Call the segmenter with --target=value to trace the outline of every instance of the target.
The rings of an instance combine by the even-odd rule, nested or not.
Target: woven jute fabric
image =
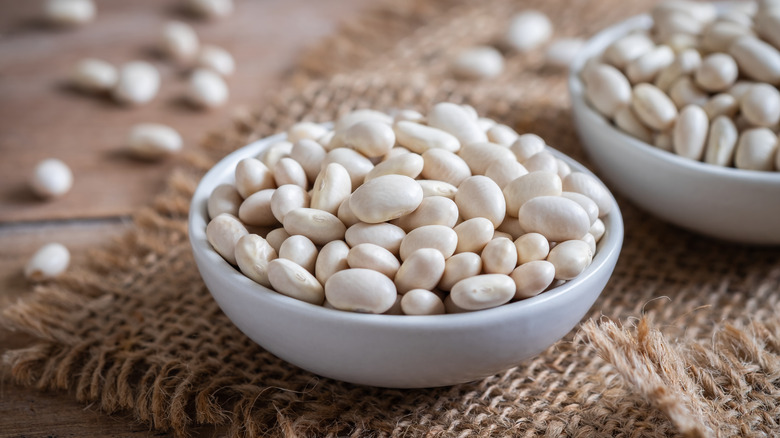
[[[651,7],[649,2],[540,0],[535,2],[438,0],[425,2],[395,1],[391,7],[370,13],[305,54],[288,87],[274,95],[265,106],[238,115],[232,128],[208,137],[202,149],[190,155],[152,205],[136,214],[133,231],[114,243],[94,248],[88,264],[74,267],[59,280],[39,286],[23,300],[2,311],[3,325],[35,335],[39,340],[29,347],[3,353],[5,370],[19,383],[45,389],[67,391],[76,399],[108,412],[127,411],[153,428],[186,437],[200,424],[223,425],[230,434],[241,436],[545,436],[554,437],[771,436],[780,434],[780,251],[776,248],[746,247],[701,237],[661,222],[619,198],[626,228],[625,242],[614,275],[582,325],[540,355],[481,381],[442,388],[406,390],[379,389],[342,383],[310,374],[271,355],[238,331],[216,305],[200,279],[188,246],[186,219],[189,200],[200,177],[218,158],[250,141],[280,131],[301,120],[327,121],[355,108],[412,108],[424,111],[439,100],[465,103],[521,132],[536,132],[561,151],[587,163],[571,124],[563,72],[544,67],[540,51],[522,55],[508,52],[506,72],[491,81],[457,81],[446,70],[452,55],[465,46],[496,43],[513,12],[528,8],[543,10],[553,19],[558,36],[591,36],[597,29]]]

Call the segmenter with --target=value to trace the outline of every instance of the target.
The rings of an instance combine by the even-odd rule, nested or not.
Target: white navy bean
[[[441,298],[433,292],[423,289],[415,289],[404,294],[401,300],[401,307],[404,315],[436,315],[445,313],[445,307]]]
[[[514,244],[518,254],[518,263],[522,265],[534,261],[546,259],[549,253],[550,247],[549,242],[546,237],[538,233],[531,232],[522,235],[515,240]]]
[[[284,295],[313,304],[321,305],[324,301],[325,297],[323,287],[311,273],[299,265],[288,259],[277,258],[268,262],[268,278],[274,290]]]
[[[428,114],[428,126],[440,129],[451,134],[459,141],[462,146],[472,143],[483,143],[487,141],[487,135],[478,126],[475,119],[462,107],[453,103],[443,102],[435,105]]]
[[[77,63],[70,75],[70,80],[73,85],[80,90],[91,93],[100,93],[109,91],[116,85],[118,78],[118,72],[115,66],[108,62],[99,59],[91,58],[86,58]]]
[[[481,255],[483,268],[483,272],[487,274],[510,274],[517,265],[518,255],[514,242],[508,238],[502,237],[491,239],[483,249]]]
[[[336,272],[349,268],[348,257],[350,250],[349,246],[343,240],[334,240],[324,245],[319,252],[315,265],[315,278],[322,284],[326,284],[327,280]]]
[[[254,281],[266,287],[272,287],[268,277],[268,263],[272,260],[277,258],[277,252],[265,239],[256,234],[244,234],[237,242],[235,248],[235,256],[237,264],[242,273]]]
[[[147,103],[153,99],[157,95],[160,84],[160,75],[157,69],[151,64],[144,61],[134,61],[125,64],[120,68],[118,78],[115,86],[112,91],[113,98],[119,103],[129,105],[138,105]]]
[[[424,289],[431,290],[438,284],[443,274],[445,267],[445,258],[439,250],[432,248],[421,248],[412,253],[403,261],[396,274],[394,280],[398,293],[403,294],[414,289]]]
[[[423,200],[423,190],[414,179],[403,175],[384,175],[368,181],[358,188],[349,198],[351,211],[362,221],[368,223],[379,223],[398,218],[415,210]]]
[[[740,107],[742,115],[754,126],[763,127],[771,127],[780,122],[780,92],[772,85],[760,83],[752,86],[744,93],[740,100]]]
[[[238,216],[238,210],[243,199],[236,189],[234,185],[230,184],[221,184],[214,189],[210,195],[207,204],[207,210],[209,218],[214,218],[222,213],[228,213],[234,216]]]
[[[29,187],[37,196],[43,199],[51,199],[63,196],[71,190],[74,178],[71,169],[63,161],[53,158],[49,158],[38,163],[34,169],[29,181]]]
[[[517,217],[517,213],[519,209],[524,203],[533,198],[539,196],[557,196],[561,194],[562,190],[562,180],[556,173],[541,171],[526,174],[514,180],[505,186],[503,190],[503,194],[506,201],[506,207],[507,215],[511,217]]]
[[[456,249],[456,253],[467,252],[471,252],[480,253],[484,247],[492,238],[495,228],[493,224],[489,219],[482,217],[477,217],[463,221],[453,228],[458,237],[458,243]]]
[[[305,138],[300,138],[305,133],[295,133],[294,129],[298,126],[301,131],[303,131],[299,124],[292,127],[288,132],[288,139],[292,139],[296,138],[288,156],[298,162],[304,170],[308,181],[315,181],[321,171],[323,162],[327,153],[323,147],[313,139]],[[312,125],[318,127],[319,125]],[[293,135],[290,134],[292,131]]]
[[[309,208],[298,208],[288,212],[285,216],[283,224],[286,231],[291,235],[301,234],[307,237],[317,245],[323,245],[331,241],[339,239],[344,239],[346,228],[344,224],[334,215],[325,211]]]
[[[778,136],[768,128],[755,128],[742,132],[737,145],[734,162],[736,167],[740,169],[770,171],[774,169],[775,155],[778,149]]]
[[[451,67],[454,75],[461,78],[470,79],[484,79],[493,78],[501,74],[504,68],[504,59],[501,53],[493,47],[487,46],[478,46],[463,50],[454,59]]]
[[[694,105],[688,105],[682,109],[673,129],[673,144],[674,152],[681,156],[699,161],[703,156],[709,128],[709,121],[706,113],[700,106]]]
[[[583,76],[586,97],[596,110],[607,117],[613,117],[616,111],[621,107],[629,104],[632,99],[632,94],[631,85],[628,79],[616,68],[610,65],[603,64],[599,64],[590,69],[587,75]],[[519,161],[524,161],[518,157]]]
[[[704,161],[708,163],[723,166],[728,166],[732,165],[739,133],[733,121],[728,116],[718,116],[711,123],[705,152]]]
[[[401,243],[399,251],[400,258],[403,262],[413,253],[419,249],[424,248],[432,248],[441,252],[445,260],[453,255],[457,246],[458,239],[458,235],[452,228],[442,225],[426,225],[421,227],[414,229],[407,233]]]
[[[173,154],[181,150],[183,142],[179,133],[174,129],[166,125],[154,123],[143,123],[133,126],[128,136],[127,143],[128,150],[134,157],[145,160],[157,160]]]
[[[440,196],[432,196],[424,198],[417,209],[413,212],[395,219],[392,223],[404,229],[407,233],[412,230],[428,225],[442,225],[450,228],[454,227],[457,222],[459,216],[459,212],[456,203],[451,199]]]
[[[456,152],[460,149],[461,145],[459,141],[455,136],[444,130],[410,121],[399,121],[393,125],[394,131],[398,144],[405,147],[411,151],[421,154],[430,149],[441,149],[452,152]]]
[[[666,130],[673,124],[678,114],[676,106],[668,96],[659,89],[651,84],[646,83],[642,83],[635,86],[632,93],[631,104],[638,118],[646,125],[657,130]]]
[[[569,199],[559,196],[540,196],[530,199],[521,206],[518,213],[518,218],[521,225],[525,230],[541,234],[551,241],[557,242],[574,239],[579,239],[587,233],[591,225],[586,211],[577,203]]]
[[[534,260],[521,265],[514,269],[510,275],[515,284],[516,290],[514,299],[523,299],[530,298],[537,295],[547,289],[552,283],[555,278],[555,266],[550,262],[543,260]]]
[[[395,286],[392,281],[379,272],[367,269],[347,269],[334,273],[325,284],[325,294],[329,303],[336,309],[365,313],[383,313],[389,310],[395,304],[397,295]]]
[[[458,207],[461,217],[466,220],[477,217],[485,217],[493,223],[494,228],[499,226],[503,220],[506,214],[506,203],[501,188],[492,180],[485,176],[479,175],[475,175],[464,180],[459,187],[454,200]]]
[[[297,208],[304,208],[309,207],[310,199],[308,192],[300,186],[293,184],[285,184],[276,189],[271,196],[270,202],[272,213],[279,223],[283,223],[285,215],[289,212]]]
[[[400,263],[394,254],[381,246],[369,243],[363,243],[355,246],[349,250],[347,257],[347,262],[350,268],[357,268],[372,269],[385,275],[392,280],[400,267]]]
[[[197,56],[197,64],[199,67],[211,70],[224,77],[232,75],[235,70],[235,61],[233,57],[228,51],[221,47],[214,45],[204,45],[200,50]]]
[[[301,235],[293,235],[286,239],[281,246],[277,257],[291,260],[313,274],[315,273],[315,264],[318,257],[318,250],[312,241],[306,237]]]
[[[442,149],[435,148],[427,150],[422,154],[423,162],[423,167],[421,173],[422,177],[429,180],[434,180],[443,181],[456,187],[464,180],[472,175],[471,170],[466,162],[459,156],[452,152]]]
[[[187,96],[191,104],[198,108],[202,108],[206,109],[219,107],[223,105],[227,102],[229,95],[229,91],[227,85],[220,75],[208,69],[198,68],[189,77]]]
[[[516,290],[515,284],[511,277],[501,274],[483,274],[464,279],[455,284],[452,288],[450,295],[454,303],[460,307],[469,310],[480,310],[495,307],[507,303],[514,297]]]
[[[550,20],[544,13],[533,10],[527,10],[512,16],[505,36],[505,40],[508,46],[519,52],[527,52],[535,49],[546,43],[551,37],[553,33],[553,26]]]
[[[394,174],[407,176],[414,179],[420,175],[424,167],[424,160],[419,154],[413,153],[405,153],[383,161],[375,166],[365,177],[365,182],[380,176]]]
[[[71,256],[69,250],[63,245],[59,243],[53,242],[44,245],[36,251],[26,264],[24,270],[24,275],[28,280],[37,281],[55,278],[64,273],[69,265]]]
[[[401,243],[406,235],[405,231],[399,227],[388,223],[370,224],[359,222],[349,227],[345,235],[345,239],[351,248],[362,243],[372,243],[386,249],[395,255],[399,254]]]
[[[211,220],[208,224],[206,230],[207,239],[213,248],[227,261],[233,265],[236,265],[235,248],[239,239],[248,233],[247,229],[239,219],[227,213],[222,213]]]
[[[562,280],[571,280],[584,271],[590,264],[592,260],[593,254],[588,244],[581,240],[570,240],[559,243],[550,250],[547,260],[555,266],[555,278]]]

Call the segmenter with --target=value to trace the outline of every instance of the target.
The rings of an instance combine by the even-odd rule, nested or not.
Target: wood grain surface
[[[226,127],[234,111],[258,106],[279,87],[303,50],[371,6],[369,0],[234,0],[237,11],[228,18],[211,21],[198,20],[183,13],[180,0],[98,0],[98,18],[92,23],[73,29],[51,28],[39,18],[43,0],[0,0],[0,209],[0,308],[28,293],[32,286],[21,274],[27,259],[44,243],[55,241],[65,244],[72,252],[72,264],[83,260],[86,249],[109,241],[129,229],[129,216],[159,192],[177,160],[176,156],[159,163],[138,162],[123,154],[124,140],[133,123],[154,122],[169,124],[180,132],[187,148],[192,147],[209,132]],[[46,392],[19,386],[6,379],[0,381],[0,437],[123,437],[166,436],[133,421],[129,414],[108,416],[91,406],[83,406],[67,394]],[[162,25],[169,20],[182,20],[192,25],[203,43],[220,45],[234,54],[238,71],[228,79],[231,96],[226,107],[200,112],[183,103],[188,68],[160,57],[154,50]],[[68,86],[67,77],[74,64],[84,57],[98,57],[118,65],[136,59],[151,61],[162,72],[161,93],[149,104],[131,108],[119,106],[106,97],[82,94]],[[28,188],[28,178],[37,162],[48,157],[60,158],[72,168],[75,178],[74,187],[65,197],[47,202],[37,199]],[[0,329],[0,351],[24,346],[33,341],[28,335]],[[194,431],[197,436],[220,436],[225,430],[207,427]]]

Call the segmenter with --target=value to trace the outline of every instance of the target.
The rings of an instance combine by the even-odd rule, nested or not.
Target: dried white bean
[[[120,68],[118,78],[115,86],[112,91],[113,98],[119,103],[129,105],[138,105],[147,103],[153,99],[157,94],[160,86],[160,75],[157,69],[151,64],[144,61],[134,61],[125,64]]]
[[[632,33],[621,38],[610,44],[604,52],[604,57],[607,62],[620,69],[624,68],[631,62],[653,49],[655,45],[651,39],[644,33]]]
[[[268,263],[272,260],[277,258],[277,252],[265,239],[258,235],[254,234],[244,234],[237,242],[235,248],[235,257],[240,270],[245,275],[254,281],[266,287],[272,287],[268,277]]]
[[[464,50],[456,56],[452,64],[452,70],[455,75],[462,78],[473,79],[486,79],[496,77],[503,71],[504,65],[504,59],[500,52],[494,48],[489,46],[479,46]]]
[[[338,213],[340,206],[350,197],[352,184],[348,171],[341,164],[333,162],[328,164],[318,176],[313,185],[311,196],[311,208],[322,210],[334,214]]]
[[[133,126],[130,132],[127,141],[127,145],[130,153],[137,158],[148,160],[157,160],[178,152],[182,147],[182,138],[176,130],[168,126],[154,123],[144,123]]]
[[[682,109],[673,129],[673,144],[674,152],[681,156],[695,160],[701,160],[704,153],[705,145],[709,129],[709,121],[706,113],[700,106],[694,105],[688,105]]]
[[[349,206],[349,197],[347,197],[340,204],[337,212],[337,216],[348,228],[360,222],[360,221],[354,214]]]
[[[292,184],[286,184],[280,186],[272,193],[270,204],[272,213],[279,223],[283,223],[285,215],[289,212],[297,208],[305,208],[310,206],[310,200],[308,192],[300,186]]]
[[[350,250],[349,246],[342,240],[334,240],[323,246],[319,252],[315,265],[315,277],[321,284],[325,284],[330,276],[339,271],[344,270],[349,268],[348,257]]]
[[[55,25],[62,26],[67,26],[82,25],[87,23],[93,21],[96,15],[96,8],[95,3],[91,0],[48,0],[44,5],[43,14],[47,21]]]
[[[351,248],[362,243],[371,243],[383,247],[395,255],[399,254],[401,242],[406,235],[405,231],[399,227],[388,223],[370,224],[359,222],[349,227],[344,237]]]
[[[401,175],[384,175],[368,181],[359,187],[350,197],[350,207],[353,213],[362,221],[368,223],[379,223],[394,219],[414,211],[420,204],[423,198],[423,191],[414,179]]]
[[[433,292],[422,289],[415,289],[406,293],[401,300],[401,307],[404,315],[435,315],[445,313],[445,307],[441,298]]]
[[[252,194],[243,201],[239,208],[238,216],[245,224],[255,226],[263,227],[276,225],[278,223],[273,213],[271,206],[271,199],[276,189],[264,189]]]
[[[367,269],[345,269],[334,274],[330,277],[325,285],[325,292],[328,302],[337,309],[365,313],[384,313],[392,307],[396,300],[396,288],[392,281],[379,272]]]
[[[589,230],[589,234],[593,235],[596,242],[600,241],[600,239],[605,235],[606,227],[604,223],[601,219],[597,219],[591,226]]]
[[[517,265],[518,255],[516,247],[511,239],[504,237],[498,237],[491,240],[483,249],[481,255],[483,268],[483,272],[489,274],[510,274]]]
[[[682,51],[676,55],[674,61],[668,66],[661,71],[659,73],[655,80],[655,85],[663,91],[668,92],[670,88],[677,79],[682,76],[692,74],[700,67],[702,60],[700,53],[694,48],[690,48]]]
[[[456,249],[456,253],[469,252],[480,253],[486,244],[492,239],[495,228],[493,224],[489,219],[482,217],[477,217],[463,221],[453,228],[458,237],[458,241]]]
[[[463,279],[477,275],[482,271],[482,259],[479,254],[471,252],[463,252],[454,255],[447,259],[445,263],[445,270],[437,286],[442,290],[449,291],[456,283]]]
[[[488,141],[505,147],[509,147],[516,141],[519,136],[517,132],[509,126],[502,124],[495,124],[486,130],[486,133],[488,137]]]
[[[700,45],[703,50],[707,52],[728,52],[731,45],[740,37],[754,35],[749,26],[744,25],[728,21],[721,20],[713,23],[705,27],[700,38]]]
[[[524,162],[537,153],[544,151],[546,144],[544,140],[536,134],[521,134],[514,143],[509,148],[515,156],[518,162],[522,163]]]
[[[313,274],[315,271],[315,264],[318,257],[318,250],[312,241],[306,237],[301,235],[292,235],[283,242],[277,257],[291,260]]]
[[[382,247],[371,243],[363,243],[355,246],[349,250],[347,257],[347,262],[350,268],[357,268],[372,269],[385,275],[392,280],[400,267],[400,263],[394,254]]]
[[[756,128],[745,131],[740,135],[735,154],[735,166],[740,169],[771,171],[774,167],[774,159],[778,149],[778,136],[768,128]]]
[[[298,132],[291,136],[290,133],[296,125],[288,132],[288,139],[293,137],[297,139],[290,150],[289,157],[298,162],[304,170],[308,181],[315,181],[322,167],[322,163],[325,157],[326,153],[325,149],[318,143],[312,139],[304,138],[299,138],[305,134]],[[302,127],[299,131],[303,131]],[[320,126],[312,124],[314,126]]]
[[[163,54],[175,60],[184,61],[189,61],[195,58],[198,52],[200,43],[197,35],[192,27],[186,23],[178,21],[170,21],[164,25],[160,39],[160,49]]]
[[[460,149],[461,145],[457,138],[444,130],[410,121],[399,121],[393,125],[393,127],[397,142],[411,151],[421,154],[430,149],[440,149],[452,152],[456,152]]]
[[[288,157],[292,151],[293,145],[292,143],[285,141],[280,141],[272,144],[257,157],[270,169],[273,169],[277,161],[284,157]]]
[[[550,286],[555,278],[555,266],[550,262],[543,260],[534,260],[521,265],[514,269],[510,275],[515,284],[516,290],[514,298],[519,299],[530,298],[537,295],[542,292]]]
[[[48,243],[37,250],[25,265],[24,274],[26,278],[33,281],[37,281],[54,278],[65,272],[70,262],[70,252],[65,246],[59,243]]]
[[[486,176],[478,175],[474,175],[464,180],[459,186],[454,200],[458,207],[461,217],[466,220],[477,217],[483,217],[489,219],[493,224],[494,228],[499,226],[503,220],[506,214],[506,203],[501,188],[492,180]]]
[[[705,162],[722,166],[728,166],[732,165],[739,133],[733,121],[728,116],[718,116],[712,122],[710,126],[704,160]]]
[[[283,227],[279,227],[272,230],[267,233],[265,237],[266,240],[272,247],[278,253],[284,240],[290,237],[290,235]]]
[[[573,172],[562,180],[562,187],[564,191],[581,193],[594,201],[597,205],[599,209],[599,217],[603,217],[611,211],[612,205],[612,198],[606,187],[594,177],[581,172]]]
[[[562,280],[570,280],[574,278],[590,265],[593,255],[589,245],[585,242],[581,240],[570,240],[561,242],[551,249],[547,259],[555,268],[555,278]]]
[[[701,90],[689,76],[680,76],[672,85],[669,90],[669,96],[678,109],[690,104],[702,106],[708,101],[709,96],[705,91]]]
[[[276,162],[273,168],[273,173],[275,184],[278,186],[289,184],[297,185],[304,189],[308,189],[308,183],[305,170],[303,168],[296,160],[288,157],[283,157]]]
[[[667,67],[674,61],[675,57],[674,51],[668,45],[659,45],[628,64],[626,68],[626,76],[631,83],[652,82],[661,70]]]
[[[395,276],[394,281],[399,294],[404,294],[410,290],[415,289],[424,289],[431,290],[438,284],[443,274],[445,266],[445,260],[440,251],[432,248],[421,248],[409,255],[399,268]]]
[[[443,225],[451,228],[455,226],[459,216],[459,212],[456,203],[451,199],[440,196],[432,196],[424,198],[417,209],[410,213],[394,220],[392,223],[400,227],[407,232],[428,225]]]
[[[730,55],[723,53],[715,53],[707,56],[703,59],[701,64],[695,73],[695,79],[698,86],[707,91],[712,92],[724,91],[734,84],[739,74],[737,63]]]
[[[740,105],[737,99],[733,95],[725,93],[721,93],[710,98],[702,107],[711,121],[720,116],[726,116],[730,118],[734,117],[739,109]]]
[[[519,208],[526,202],[531,199],[538,196],[559,196],[562,192],[562,180],[556,173],[542,171],[529,173],[518,178],[509,183],[503,190],[503,194],[506,201],[506,211],[508,216],[513,217],[517,217]]]
[[[419,154],[413,153],[406,153],[381,162],[374,167],[366,176],[364,182],[385,175],[394,174],[407,176],[413,179],[420,175],[424,167],[424,160]]]
[[[530,199],[521,206],[518,213],[518,218],[522,227],[529,232],[536,232],[545,236],[548,240],[557,242],[574,239],[579,239],[587,233],[591,225],[586,211],[577,203],[569,199],[559,196],[541,196]]]
[[[456,104],[446,102],[442,102],[433,106],[428,115],[428,126],[440,129],[454,136],[460,143],[462,147],[472,143],[487,142],[487,135],[478,126],[475,119],[462,107]],[[404,146],[408,147],[410,146],[400,143]]]
[[[323,245],[333,240],[344,239],[346,228],[344,224],[334,215],[325,211],[309,208],[299,208],[288,212],[283,223],[285,230],[291,235],[301,234],[307,237],[318,245]]]
[[[228,51],[221,47],[213,45],[204,45],[199,51],[197,59],[197,65],[202,68],[209,69],[224,77],[232,75],[235,70],[235,61],[233,57]]]
[[[516,290],[515,284],[511,277],[501,274],[483,274],[464,279],[455,284],[452,288],[450,295],[454,303],[460,307],[469,310],[480,310],[495,307],[508,302],[514,297]]]
[[[452,152],[442,149],[428,149],[422,154],[423,162],[423,168],[421,174],[425,179],[443,181],[457,187],[464,180],[472,175],[471,170],[466,162],[459,156]]]
[[[390,126],[385,123],[373,120],[364,120],[356,123],[344,130],[343,137],[344,146],[354,149],[369,158],[380,157],[386,154],[392,148],[396,141],[395,134]]]
[[[527,52],[533,50],[547,42],[551,37],[553,33],[553,27],[551,22],[547,16],[541,12],[533,10],[528,10],[517,14],[512,17],[505,37],[506,43],[512,48],[520,52]]]
[[[534,261],[546,259],[549,253],[550,247],[549,242],[546,237],[538,233],[531,232],[524,234],[517,238],[514,242],[518,255],[518,264],[525,264]]]
[[[453,199],[458,191],[457,187],[453,186],[453,185],[443,181],[433,180],[416,180],[423,191],[423,197],[436,196],[441,196]]]
[[[70,80],[73,85],[79,89],[86,92],[95,93],[106,92],[110,90],[116,85],[118,78],[118,71],[111,63],[98,59],[90,58],[86,58],[77,63],[70,76]]]
[[[39,162],[34,169],[29,182],[29,186],[34,193],[41,198],[46,199],[57,198],[62,196],[69,192],[73,185],[73,174],[70,168],[62,161],[58,159],[50,158]]]
[[[234,185],[230,184],[221,184],[214,189],[210,195],[207,204],[207,210],[209,218],[213,218],[222,213],[228,213],[234,216],[238,216],[238,210],[243,199],[236,189]]]
[[[668,129],[673,123],[678,115],[676,106],[666,94],[652,84],[642,83],[635,86],[632,93],[631,104],[638,118],[645,124],[653,129],[662,130]]]
[[[228,100],[229,93],[227,85],[220,75],[210,70],[198,68],[191,75],[189,79],[188,90],[187,96],[191,104],[199,108],[213,108],[221,106]]]
[[[627,105],[632,101],[632,91],[630,82],[620,71],[611,65],[600,64],[591,68],[583,78],[585,85],[585,94],[589,102],[602,114],[611,118],[620,107]],[[521,163],[525,160],[518,158]]]
[[[275,188],[273,176],[268,167],[258,159],[252,157],[243,159],[237,164],[235,172],[236,188],[244,199],[261,190]]]
[[[274,290],[284,295],[303,301],[314,304],[320,305],[324,302],[325,296],[323,287],[311,273],[299,265],[289,259],[276,258],[268,263],[267,271],[269,280]]]
[[[598,220],[599,211],[598,207],[594,201],[590,198],[580,193],[566,191],[561,193],[561,196],[572,200],[578,203],[587,212],[591,225],[597,218]]]
[[[739,37],[729,48],[729,53],[736,61],[739,66],[741,73],[751,79],[776,85],[780,84],[780,51],[769,44],[755,37],[749,36]]]
[[[399,253],[401,261],[404,261],[413,253],[419,249],[424,248],[432,248],[440,251],[445,259],[453,255],[457,246],[458,239],[458,235],[452,228],[442,225],[427,225],[412,230],[406,234],[401,243]]]
[[[327,153],[322,163],[323,167],[331,163],[339,163],[346,169],[349,174],[353,191],[362,184],[367,174],[373,169],[374,165],[370,160],[358,152],[348,148],[341,147],[331,150]]]
[[[529,170],[524,166],[515,160],[506,160],[508,161],[497,160],[492,163],[485,172],[485,176],[493,180],[502,190],[510,183],[520,177],[528,174]]]
[[[218,215],[209,222],[206,229],[207,239],[212,246],[225,260],[234,265],[237,264],[235,254],[236,245],[240,238],[248,233],[243,223],[237,218],[227,213],[223,213]]]
[[[753,125],[761,127],[770,127],[777,124],[780,120],[780,93],[775,86],[767,84],[760,83],[752,86],[747,90],[740,100],[740,107],[742,115]]]
[[[542,151],[527,159],[523,164],[530,173],[541,172],[541,171],[555,173],[557,174],[558,168],[557,159],[552,154],[547,151]]]

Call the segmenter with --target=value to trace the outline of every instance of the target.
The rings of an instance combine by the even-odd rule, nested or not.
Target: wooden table
[[[157,163],[144,163],[128,159],[120,150],[132,124],[148,121],[169,124],[181,133],[186,147],[193,147],[208,132],[226,127],[234,110],[258,106],[277,88],[304,48],[336,30],[338,25],[371,7],[367,0],[235,0],[236,12],[223,20],[198,21],[181,13],[180,0],[98,1],[98,20],[76,29],[53,29],[40,20],[38,11],[43,1],[0,0],[0,203],[0,308],[28,292],[31,286],[21,273],[28,258],[45,242],[58,241],[70,248],[74,265],[84,259],[84,250],[126,232],[132,212],[149,202],[160,191],[171,168],[176,166],[176,157]],[[129,415],[106,416],[90,406],[82,406],[64,393],[45,393],[6,382],[0,384],[0,436],[113,436],[132,437],[152,435],[148,426],[134,422]],[[153,54],[162,24],[173,19],[187,21],[194,27],[202,42],[217,44],[229,50],[236,57],[237,71],[228,81],[232,96],[225,108],[209,111],[196,111],[180,102],[186,85],[184,68]],[[154,101],[137,109],[117,106],[108,99],[77,93],[67,86],[67,76],[74,63],[85,57],[97,57],[118,64],[136,59],[152,61],[162,74],[161,91]],[[76,175],[73,189],[65,197],[51,201],[38,201],[26,185],[35,163],[50,156],[64,160]],[[32,338],[0,329],[0,351],[26,345]],[[205,427],[198,434],[209,437],[219,431]]]

